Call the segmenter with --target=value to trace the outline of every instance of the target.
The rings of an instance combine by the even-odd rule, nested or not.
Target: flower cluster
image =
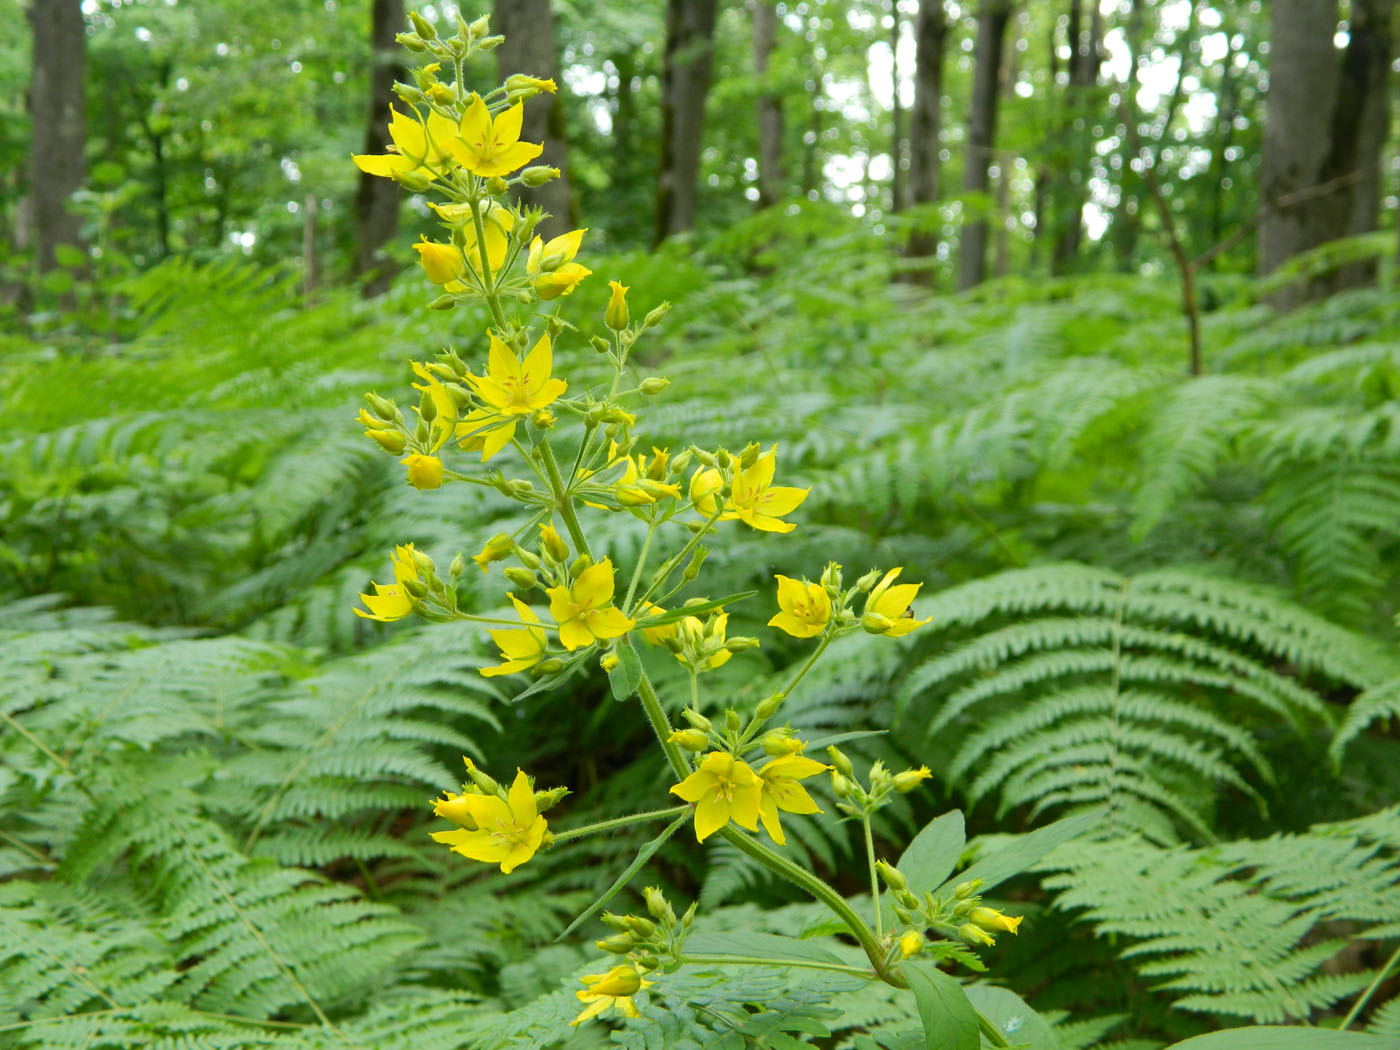
[[[479,589],[464,582],[467,558],[459,552],[443,575],[430,556],[406,543],[392,557],[393,583],[373,583],[356,614],[385,624],[412,616],[432,622],[465,621],[482,624],[498,654],[478,668],[487,679],[533,678],[526,692],[555,685],[596,661],[617,701],[635,699],[661,743],[674,777],[665,808],[552,833],[544,813],[568,795],[565,787],[540,792],[522,770],[506,788],[468,760],[468,782],[432,802],[435,815],[456,825],[432,836],[457,854],[510,873],[548,846],[626,823],[669,819],[671,831],[691,822],[698,842],[727,837],[830,904],[869,955],[873,976],[889,979],[891,960],[919,951],[924,933],[956,918],[965,943],[1018,923],[980,904],[908,904],[900,897],[907,932],[884,941],[877,896],[875,934],[820,879],[797,880],[794,867],[766,845],[786,846],[781,814],[822,815],[811,779],[829,771],[831,798],[840,814],[865,821],[894,793],[912,790],[931,774],[923,767],[892,775],[877,763],[862,786],[845,755],[832,748],[829,763],[807,756],[803,737],[775,721],[788,696],[831,643],[857,630],[897,639],[928,623],[911,611],[921,585],[897,582],[903,570],[870,571],[848,586],[838,564],[828,564],[815,581],[778,574],[770,627],[813,648],[790,681],[745,712],[728,706],[713,719],[702,713],[700,679],[761,644],[759,638],[731,635],[727,603],[695,592],[710,542],[739,526],[776,537],[791,533],[809,487],[779,483],[779,448],[663,448],[638,440],[639,405],[667,389],[664,377],[636,373],[634,351],[667,315],[668,303],[633,312],[629,285],[610,279],[607,304],[585,342],[559,311],[593,271],[582,260],[586,228],[541,234],[542,212],[519,205],[512,193],[558,176],[554,169],[536,164],[542,145],[521,140],[524,101],[556,87],[551,81],[517,74],[489,92],[472,91],[463,80],[471,58],[500,44],[483,17],[445,38],[415,14],[412,31],[398,37],[411,51],[432,58],[396,89],[403,104],[390,115],[388,152],[354,157],[360,169],[423,195],[442,232],[413,246],[435,310],[480,303],[490,319],[469,350],[411,362],[416,402],[405,407],[372,392],[356,418],[368,438],[401,463],[407,484],[426,493],[457,482],[489,488],[522,507],[519,527],[492,535],[471,558],[488,587],[504,577],[503,609],[478,608]],[[584,979],[578,1024],[609,1011],[636,1017],[649,976],[687,963],[683,943],[696,907],[679,920],[658,890],[647,889],[648,916],[602,916],[615,932],[597,947],[623,959]],[[584,521],[592,513],[633,515],[646,529],[636,558],[593,552]],[[683,665],[692,701],[673,725],[645,666],[667,652]],[[591,348],[611,371],[600,380],[580,374],[574,353]],[[644,657],[639,641],[664,649]]]

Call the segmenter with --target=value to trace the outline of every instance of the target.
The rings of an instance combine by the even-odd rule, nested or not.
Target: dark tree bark
[[[361,289],[365,297],[373,297],[387,290],[396,266],[383,252],[383,247],[397,235],[401,190],[392,180],[361,173],[356,199],[357,241],[356,275],[365,278]],[[405,30],[404,0],[373,0],[371,14],[371,44],[373,53],[368,120],[364,153],[383,154],[391,141],[387,131],[394,81],[407,75],[399,61],[399,48],[394,39],[396,33]]]
[[[1076,112],[1084,106],[1086,91],[1097,84],[1102,57],[1103,22],[1097,0],[1070,0],[1069,23],[1070,58],[1069,65],[1069,98]],[[1052,272],[1059,274],[1071,269],[1078,254],[1082,236],[1085,183],[1083,172],[1090,146],[1088,134],[1075,135],[1071,156],[1071,183],[1067,197],[1066,215],[1060,223],[1052,257]],[[1086,1],[1089,9],[1088,27],[1084,26],[1083,9]]]
[[[1292,257],[1339,235],[1375,229],[1379,158],[1389,114],[1384,92],[1391,48],[1389,22],[1395,0],[1354,0],[1348,45],[1339,63],[1332,41],[1337,21],[1336,0],[1276,0],[1272,7],[1272,45],[1260,192],[1266,215],[1258,228],[1259,273],[1268,274]],[[1351,266],[1284,286],[1271,299],[1282,310],[1371,278],[1368,267]],[[1301,206],[1278,206],[1279,199],[1315,188],[1327,188]]]
[[[661,156],[658,178],[656,244],[673,234],[693,228],[705,105],[711,82],[717,0],[668,0],[661,92],[662,108]]]
[[[550,216],[536,227],[538,234],[547,240],[573,229],[576,215],[568,173],[566,133],[563,102],[558,94],[543,93],[525,102],[521,139],[544,144],[544,151],[534,163],[552,166],[560,170],[561,176],[538,188],[528,189],[517,187],[516,196],[523,203],[543,208]],[[495,0],[492,31],[507,38],[496,50],[501,78],[517,73],[557,80],[559,75],[553,19],[550,0]]]
[[[778,21],[774,0],[750,0],[753,23],[753,48],[755,71],[760,86],[757,101],[757,125],[759,145],[758,168],[759,172],[758,187],[760,208],[770,206],[785,197],[786,173],[783,156],[784,118],[781,96],[767,81],[771,57],[776,45]]]
[[[974,73],[969,117],[963,188],[966,192],[985,194],[989,186],[989,166],[994,149],[1004,38],[1011,7],[1010,0],[982,0],[977,16],[977,34],[974,55]],[[984,216],[964,224],[960,246],[957,288],[961,291],[974,287],[985,279],[988,222]]]
[[[921,0],[915,23],[916,56],[915,91],[909,142],[909,200],[913,206],[931,205],[939,199],[941,111],[943,92],[944,62],[949,23],[941,0]],[[910,239],[910,255],[924,257],[933,255],[937,251],[938,235],[934,230],[917,230]]]
[[[79,243],[79,217],[68,210],[69,199],[82,185],[86,174],[84,153],[86,132],[84,101],[85,35],[80,0],[40,0],[29,5],[28,15],[33,33],[33,68],[28,102],[32,131],[30,158],[31,217],[38,270],[41,274],[57,267],[55,248],[60,245]]]
[[[999,156],[996,189],[996,208],[997,224],[994,245],[994,275],[999,278],[1008,277],[1010,270],[1010,215],[1011,211],[1010,190],[1012,167],[1012,155],[1003,151]],[[999,94],[1005,99],[1013,89],[1020,72],[1020,52],[1016,44],[1030,23],[1023,10],[1016,18],[1020,25],[1019,30],[1013,29],[1006,38],[999,80]]]
[[[891,189],[891,210],[898,213],[907,206],[908,200],[905,122],[900,90],[900,76],[898,58],[898,49],[902,28],[902,20],[898,0],[889,0],[892,19],[890,42],[891,55],[892,122],[890,155],[892,172]]]

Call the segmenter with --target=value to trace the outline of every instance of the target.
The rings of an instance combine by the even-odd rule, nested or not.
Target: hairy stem
[[[870,820],[870,815],[868,811],[862,813],[862,822],[865,846],[867,855],[875,920],[875,935],[877,940],[883,941],[883,925],[881,901],[881,895],[879,886]]]
[[[876,975],[867,969],[840,964],[826,963],[814,960],[796,960],[734,955],[712,954],[687,954],[680,956],[680,962],[687,964],[747,965],[800,968],[822,970],[874,979]]]
[[[556,844],[594,834],[637,823],[674,817],[689,809],[689,805],[680,805],[674,807],[623,816],[562,831],[554,834],[552,843]]]
[[[557,462],[547,439],[540,441],[538,449],[555,500],[555,504],[573,540],[577,550],[591,558],[591,551],[566,488],[561,477]]]

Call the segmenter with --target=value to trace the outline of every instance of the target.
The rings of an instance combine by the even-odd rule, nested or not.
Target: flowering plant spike
[[[445,581],[431,556],[406,542],[392,554],[393,584],[374,583],[357,615],[386,623],[407,618],[480,623],[499,655],[478,667],[483,677],[547,688],[590,666],[603,668],[618,699],[636,700],[635,716],[649,722],[674,779],[637,815],[554,831],[544,813],[568,794],[563,786],[539,791],[528,773],[518,769],[508,788],[468,760],[468,781],[433,802],[434,815],[456,826],[431,836],[464,858],[510,875],[544,849],[566,849],[570,840],[630,823],[670,821],[663,837],[690,823],[698,843],[722,838],[826,906],[865,954],[865,967],[830,967],[908,989],[914,957],[970,960],[969,948],[1016,931],[1021,920],[982,902],[976,887],[914,895],[904,874],[875,854],[871,814],[931,776],[926,766],[891,774],[877,761],[862,780],[850,758],[833,746],[827,762],[807,756],[801,731],[776,722],[789,696],[836,639],[859,631],[897,639],[930,622],[912,614],[920,584],[895,583],[902,569],[872,570],[848,586],[839,564],[824,565],[815,580],[779,574],[767,598],[774,643],[807,646],[807,655],[786,685],[744,711],[704,695],[700,678],[762,642],[728,634],[729,613],[703,592],[705,547],[741,527],[769,537],[765,560],[781,561],[783,540],[810,488],[781,483],[777,447],[659,449],[642,439],[642,399],[665,392],[666,379],[638,373],[633,352],[665,316],[669,304],[650,302],[643,286],[609,277],[610,296],[589,347],[562,314],[592,270],[583,260],[585,228],[546,240],[535,232],[543,215],[512,200],[512,187],[538,185],[559,173],[534,162],[543,144],[521,140],[522,103],[554,82],[521,74],[482,92],[463,80],[469,58],[498,44],[483,17],[442,38],[418,15],[400,41],[433,61],[415,71],[415,85],[397,84],[387,153],[353,158],[361,170],[425,195],[442,231],[412,246],[436,310],[481,303],[491,320],[462,346],[412,364],[418,401],[407,408],[373,392],[357,418],[368,438],[405,467],[404,479],[428,500],[443,485],[489,486],[525,508],[520,529],[480,539],[475,560],[487,586],[504,575],[499,610],[470,608],[456,586],[466,559],[457,551]],[[691,955],[684,944],[697,914],[693,905],[680,920],[660,890],[646,889],[647,916],[602,914],[615,933],[596,944],[617,959],[583,978],[577,1025],[601,1015],[634,1019],[667,987],[666,974],[686,965],[788,965],[783,960]],[[869,865],[871,898],[857,905],[787,855],[781,813],[860,821]],[[633,564],[617,564],[590,539],[590,519],[628,513],[645,524],[645,540]],[[691,701],[674,724],[647,671],[647,645],[667,649],[686,669]],[[606,364],[600,375],[578,366],[581,359]]]

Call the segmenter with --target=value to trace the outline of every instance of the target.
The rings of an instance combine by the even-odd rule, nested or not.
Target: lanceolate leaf
[[[963,988],[957,981],[927,962],[909,961],[903,967],[916,1001],[924,1033],[926,1050],[980,1050],[981,1041],[976,1013]]]
[[[615,896],[650,858],[662,844],[691,819],[692,814],[688,811],[679,816],[656,837],[644,844],[631,864],[623,871],[609,888],[586,909],[575,918],[564,931],[559,934],[555,941],[565,938]]]

